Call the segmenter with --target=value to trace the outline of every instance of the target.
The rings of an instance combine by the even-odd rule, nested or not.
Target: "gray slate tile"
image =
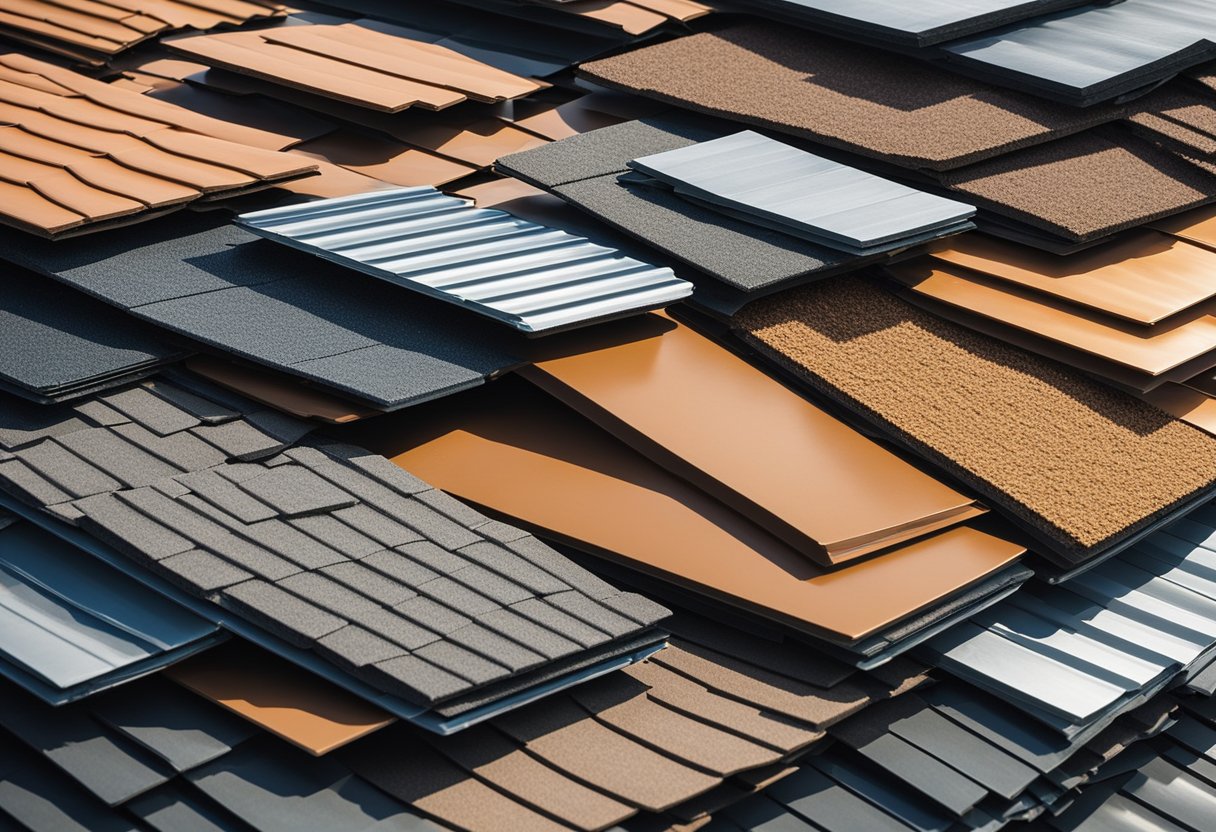
[[[159,560],[158,565],[168,580],[188,591],[206,596],[217,590],[249,580],[255,576],[231,562],[206,552],[195,549]]]
[[[450,578],[504,605],[516,603],[534,595],[529,590],[477,565],[470,565],[450,574]]]
[[[543,595],[569,590],[569,586],[548,572],[538,567],[521,557],[494,543],[483,541],[459,549],[461,555],[538,595]]]
[[[180,470],[153,456],[109,428],[91,428],[60,436],[58,441],[74,453],[132,488],[149,485],[160,479],[178,474]]]
[[[179,501],[199,513],[209,517],[224,525],[239,537],[250,540],[284,559],[304,569],[315,569],[345,561],[346,557],[341,553],[304,534],[281,520],[275,519],[249,524],[243,523],[225,512],[191,494],[181,497]]]
[[[655,625],[672,615],[670,610],[642,595],[635,593],[622,593],[600,599],[600,603],[612,610],[632,620],[645,627]]]
[[[384,549],[382,545],[342,522],[330,514],[297,517],[287,521],[290,525],[354,559],[361,558]]]
[[[177,481],[204,500],[234,516],[246,524],[277,517],[277,512],[214,471],[207,470],[192,472],[178,477]]]
[[[223,589],[220,594],[220,602],[224,606],[232,609],[294,645],[307,648],[315,641],[345,626],[346,621],[271,584],[257,579]]]
[[[415,656],[433,664],[476,685],[483,685],[510,675],[510,670],[502,665],[484,658],[451,642],[436,642],[413,652]]]
[[[317,572],[302,572],[277,582],[277,586],[301,597],[324,609],[351,621],[358,621],[361,613],[381,609],[380,605],[374,600],[354,591],[325,575]]]
[[[552,631],[560,633],[585,648],[591,648],[609,642],[612,637],[605,632],[549,603],[548,599],[544,600],[534,598],[510,605],[509,609],[527,619]]]
[[[353,671],[363,667],[407,655],[407,650],[357,625],[349,625],[320,639],[316,646],[317,652],[336,663]]]
[[[102,396],[101,400],[139,424],[161,436],[165,436],[182,431],[200,424],[200,420],[188,412],[177,407],[165,399],[153,394],[142,386],[134,386],[118,392]]]
[[[72,499],[69,494],[16,458],[0,462],[0,481],[4,482],[5,489],[22,497],[27,501],[40,506],[59,504]]]
[[[384,686],[403,686],[413,693],[406,698],[426,704],[455,695],[467,689],[468,681],[414,655],[405,655],[365,668],[364,675],[369,683]]]
[[[377,607],[373,609],[361,611],[355,616],[351,617],[352,622],[357,623],[380,636],[401,646],[407,650],[414,650],[439,640],[441,636],[427,621],[417,623],[393,610]],[[406,605],[417,599],[411,599]]]
[[[550,546],[534,536],[529,535],[510,542],[504,543],[505,547],[558,578],[572,588],[593,599],[598,599],[617,594],[618,590],[614,587],[559,553]]]
[[[574,591],[547,596],[546,600],[554,606],[616,638],[623,636],[635,629],[633,622],[616,613],[594,600]]]
[[[491,630],[552,660],[573,654],[581,650],[580,646],[568,638],[540,625],[509,609],[499,609],[479,617],[478,622]]]
[[[224,405],[219,401],[210,399],[177,385],[156,379],[152,379],[141,383],[143,388],[189,414],[199,421],[208,424],[218,424],[240,418],[240,412]]]
[[[357,562],[351,561],[322,568],[321,572],[351,589],[388,607],[402,603],[417,594],[413,589]]]
[[[74,505],[85,515],[79,522],[96,535],[126,551],[132,551],[156,561],[196,548],[193,542],[156,522],[108,493],[78,500]]]
[[[15,452],[15,456],[60,488],[70,493],[74,499],[115,490],[121,487],[120,483],[97,468],[81,459],[53,440],[48,440]]]
[[[438,633],[445,635],[470,623],[472,619],[443,604],[439,603],[426,595],[419,595],[393,607],[397,612],[414,622]]]
[[[127,423],[131,421],[128,417],[97,399],[90,399],[85,401],[74,403],[72,409],[98,426],[111,426]]]
[[[446,636],[450,641],[460,645],[498,664],[504,665],[515,674],[539,666],[545,662],[545,657],[478,624],[474,623],[451,632]]]
[[[381,551],[363,558],[360,562],[364,565],[407,586],[413,587],[438,577],[438,574],[415,560],[394,551]]]
[[[348,508],[335,511],[332,516],[376,541],[384,548],[394,548],[401,545],[422,540],[422,536],[388,516],[364,504],[360,504]]]
[[[188,432],[181,432],[162,437],[156,435],[142,426],[132,423],[110,428],[125,439],[182,471],[192,471],[205,469],[224,463],[227,458],[225,453]]]
[[[396,552],[440,574],[447,574],[470,565],[469,561],[456,554],[429,541],[412,542],[395,548]]]
[[[282,515],[290,517],[329,511],[354,505],[356,501],[354,497],[337,488],[302,466],[292,465],[273,468],[262,475],[239,483],[242,489],[279,511]]]
[[[448,518],[416,499],[406,501],[400,514],[394,515],[399,521],[418,532],[426,538],[447,549],[456,550],[481,540],[478,535]]]
[[[415,588],[419,593],[459,612],[475,618],[502,606],[497,600],[492,600],[447,577],[442,577],[419,585]]]
[[[280,451],[285,447],[285,443],[259,430],[243,421],[234,421],[221,424],[205,424],[192,429],[192,433],[221,450],[230,458],[241,460],[257,459]]]

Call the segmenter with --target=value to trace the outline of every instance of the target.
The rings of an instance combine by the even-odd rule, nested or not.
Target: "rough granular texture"
[[[1184,154],[1206,156],[1216,155],[1216,103],[1210,95],[1194,94],[1184,90],[1170,87],[1155,92],[1138,103],[1140,109],[1126,120],[1133,131]]]
[[[1111,131],[1110,136],[1092,132],[1029,148],[940,176],[941,182],[980,206],[1048,230],[1076,242],[1092,240],[1209,202],[1216,197],[1216,176],[1167,151],[1135,137]]]
[[[751,304],[735,321],[751,342],[832,397],[882,422],[908,442],[1059,543],[1070,558],[1080,559],[1097,547],[1139,527],[1186,498],[1216,482],[1216,440],[1134,398],[1092,382],[1058,365],[919,311],[865,278],[836,278]]]
[[[1121,117],[1122,107],[1074,108],[999,89],[936,68],[916,60],[774,24],[753,23],[670,41],[583,65],[579,71],[599,83],[807,138],[912,168],[949,169],[1074,132]]]

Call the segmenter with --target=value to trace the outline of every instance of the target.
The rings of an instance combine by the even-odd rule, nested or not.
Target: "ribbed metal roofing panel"
[[[542,333],[663,307],[691,294],[692,285],[675,277],[669,268],[652,266],[575,235],[524,220],[498,210],[482,209],[428,187],[389,190],[243,214],[238,221],[260,235],[381,279],[466,308],[529,333]]]
[[[913,189],[783,143],[749,130],[728,136],[635,159],[628,166],[674,189],[676,193],[739,218],[851,253],[863,254],[910,245],[970,228],[967,220],[976,213],[973,206]]]
[[[54,704],[69,700],[158,669],[221,639],[218,628],[30,524],[18,523],[0,532],[0,674],[8,676]]]
[[[1193,664],[1205,659],[1216,644],[1216,514],[1207,506],[1062,586],[1036,587],[1032,597],[1013,597],[927,644],[942,667],[998,695],[1065,735],[1073,735],[1132,707]]]

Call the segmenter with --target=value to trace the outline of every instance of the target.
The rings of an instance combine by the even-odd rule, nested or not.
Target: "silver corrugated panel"
[[[1205,666],[1216,646],[1216,509],[1207,506],[1155,534],[1111,560],[1061,585],[1024,591],[928,644],[940,666],[1008,700],[1067,735],[1133,706],[1187,669]]]
[[[957,201],[928,194],[768,138],[751,130],[640,158],[628,163],[631,168],[684,196],[733,217],[851,253],[866,254],[908,246],[969,229],[976,208]]]
[[[482,209],[428,187],[388,190],[245,214],[238,221],[256,233],[410,289],[461,305],[532,334],[563,329],[666,306],[691,294],[692,284],[675,277],[671,270],[647,264],[577,236],[521,219],[499,210]]]

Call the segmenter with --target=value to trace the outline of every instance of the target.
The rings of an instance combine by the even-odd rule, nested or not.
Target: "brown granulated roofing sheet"
[[[1216,101],[1209,95],[1197,95],[1175,87],[1169,87],[1156,92],[1136,103],[1142,109],[1128,117],[1128,122],[1134,131],[1186,154],[1198,154],[1201,158],[1216,155]]]
[[[889,272],[915,294],[1037,336],[1123,366],[1153,378],[1167,377],[1180,381],[1216,364],[1216,302],[1203,303],[1152,327],[1128,323],[998,281],[950,265],[913,262],[892,267]]]
[[[1101,107],[1082,110],[991,87],[905,57],[776,24],[748,23],[653,45],[581,65],[580,72],[595,82],[739,121],[790,133],[906,167],[945,170],[1042,142],[1121,117],[1122,108]]]
[[[112,55],[172,29],[190,28],[204,30],[226,25],[238,25],[255,19],[282,16],[285,8],[282,4],[254,0],[157,0],[151,3],[79,0],[6,0],[0,11],[0,31],[15,39],[29,41],[51,48],[58,44],[71,55],[76,50],[105,55]]]
[[[607,343],[593,337],[570,339],[559,348],[563,354],[521,371],[531,380],[651,459],[713,495],[807,555],[827,565],[848,561],[962,522],[983,512],[973,501],[895,456],[720,346],[666,317],[650,315],[618,329],[618,337]]]
[[[17,228],[50,237],[86,232],[148,218],[194,201],[225,197],[263,188],[315,172],[316,166],[308,160],[237,142],[244,136],[274,144],[281,138],[196,115],[173,105],[120,89],[17,55],[2,55],[0,66],[13,70],[0,83],[0,220]]]
[[[933,316],[892,295],[865,278],[838,278],[754,303],[735,320],[746,339],[822,393],[851,408],[957,475],[1049,541],[1055,553],[1073,563],[1093,556],[1216,484],[1216,440],[1143,402],[1099,384],[1061,366]]]
[[[391,714],[327,681],[265,651],[242,642],[235,641],[165,670],[166,676],[177,683],[312,754],[321,756],[397,721]]]
[[[390,458],[469,501],[568,544],[837,644],[856,642],[937,603],[1015,561],[1024,549],[969,527],[957,527],[829,572],[752,522],[524,384],[501,379],[492,388],[439,407],[412,412],[407,420],[389,416],[351,427],[359,441],[373,445]],[[883,488],[870,497],[873,504],[890,497]],[[820,474],[808,467],[808,480]]]
[[[940,244],[931,253],[935,259],[1099,312],[1139,324],[1153,324],[1216,296],[1216,253],[1161,232],[1146,230],[1126,234],[1117,241],[1062,258],[1022,245],[998,240],[979,234],[962,235]]]
[[[1216,176],[1153,144],[1124,133],[1094,131],[1026,149],[940,175],[940,182],[980,207],[1045,230],[1073,242],[1091,241],[1216,200]]]
[[[357,21],[334,24],[301,23],[259,30],[182,36],[166,40],[165,44],[178,53],[205,63],[379,111],[396,112],[414,106],[435,110],[471,100],[493,103],[520,97],[545,88],[547,84],[500,70],[438,45],[413,39],[409,30],[371,21]]]

